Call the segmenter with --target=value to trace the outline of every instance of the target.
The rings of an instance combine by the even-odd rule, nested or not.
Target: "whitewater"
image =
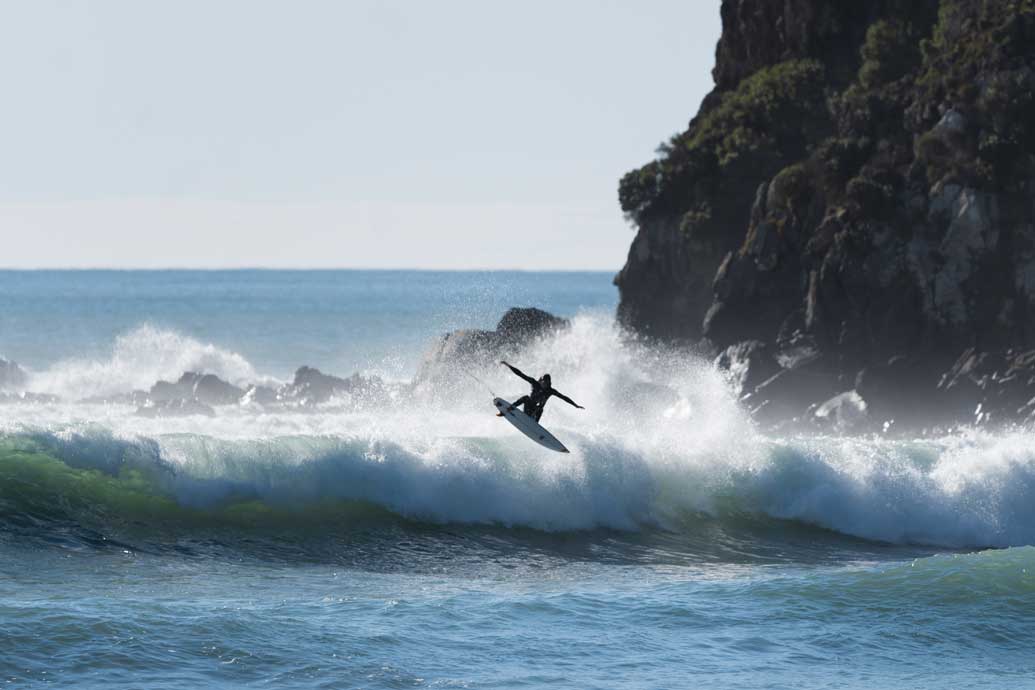
[[[954,431],[941,437],[772,436],[754,427],[722,374],[698,354],[646,345],[614,324],[614,291],[606,274],[307,272],[0,272],[0,353],[23,364],[26,392],[54,396],[0,406],[0,676],[13,685],[361,687],[1035,687],[1035,448],[1031,429]],[[545,372],[586,411],[550,402],[543,421],[572,450],[569,456],[544,451],[495,416],[490,393],[521,395],[526,385],[499,365],[457,370],[447,386],[423,387],[413,379],[433,338],[454,327],[488,327],[513,305],[542,307],[571,319],[571,327],[528,346],[515,363],[528,372]],[[253,402],[219,407],[214,416],[144,417],[116,397],[195,370],[241,385],[283,383],[304,363],[344,377],[356,372],[387,380],[390,396],[373,403],[334,399],[311,410],[267,409]]]

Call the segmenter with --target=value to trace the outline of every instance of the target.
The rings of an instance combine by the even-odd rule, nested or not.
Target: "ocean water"
[[[1027,428],[997,433],[967,429],[939,439],[771,437],[754,429],[717,371],[691,354],[650,348],[616,328],[610,275],[585,273],[256,272],[0,272],[0,353],[28,369],[27,390],[61,396],[60,401],[0,405],[0,681],[12,687],[192,688],[196,687],[355,688],[1035,688],[1035,436]],[[588,409],[581,411],[552,400],[542,421],[573,451],[565,456],[540,449],[496,417],[485,388],[460,371],[445,390],[408,389],[423,351],[437,334],[456,327],[491,327],[508,306],[539,306],[572,318],[572,328],[522,351],[514,362],[529,372],[551,371],[556,386]],[[215,417],[142,418],[128,405],[87,402],[199,369],[238,383],[284,381],[303,363],[343,376],[359,371],[389,379],[395,396],[374,406],[331,402],[312,411],[266,410],[252,405],[219,407]],[[500,394],[520,395],[524,384],[499,366],[469,371]]]

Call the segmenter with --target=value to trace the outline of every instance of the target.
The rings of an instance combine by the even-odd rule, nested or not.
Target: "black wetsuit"
[[[514,408],[524,404],[524,412],[538,422],[541,418],[546,403],[551,396],[555,396],[575,407],[581,407],[572,400],[558,391],[525,374],[511,364],[506,364],[512,372],[529,383],[532,387],[531,393],[520,398],[513,403]]]

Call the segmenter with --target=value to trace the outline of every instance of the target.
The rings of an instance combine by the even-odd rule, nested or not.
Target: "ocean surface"
[[[654,349],[621,332],[612,320],[617,297],[609,274],[346,271],[0,272],[0,354],[27,369],[26,391],[60,396],[0,405],[0,682],[7,687],[190,688],[1035,688],[1035,433],[964,430],[942,438],[769,437],[753,428],[719,373],[692,354]],[[530,373],[551,372],[555,386],[586,407],[584,412],[552,400],[542,420],[571,450],[570,456],[544,451],[497,417],[484,386],[460,370],[446,390],[410,386],[424,351],[441,332],[460,327],[492,328],[507,307],[535,305],[572,319],[572,327],[521,352],[513,361]],[[332,401],[311,410],[264,409],[253,404],[218,407],[214,417],[144,418],[130,405],[98,401],[198,370],[241,384],[285,382],[301,364],[344,377],[356,372],[390,381],[394,396],[373,406]],[[468,371],[504,397],[522,395],[525,385],[500,366]]]

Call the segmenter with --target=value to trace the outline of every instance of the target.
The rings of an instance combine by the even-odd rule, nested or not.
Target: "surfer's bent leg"
[[[528,406],[530,403],[530,396],[526,395],[513,402],[510,406],[509,411],[512,411],[522,405]],[[527,408],[525,411],[527,412]]]
[[[524,411],[527,415],[538,422],[542,415],[545,405],[543,401],[529,399],[525,404]]]

